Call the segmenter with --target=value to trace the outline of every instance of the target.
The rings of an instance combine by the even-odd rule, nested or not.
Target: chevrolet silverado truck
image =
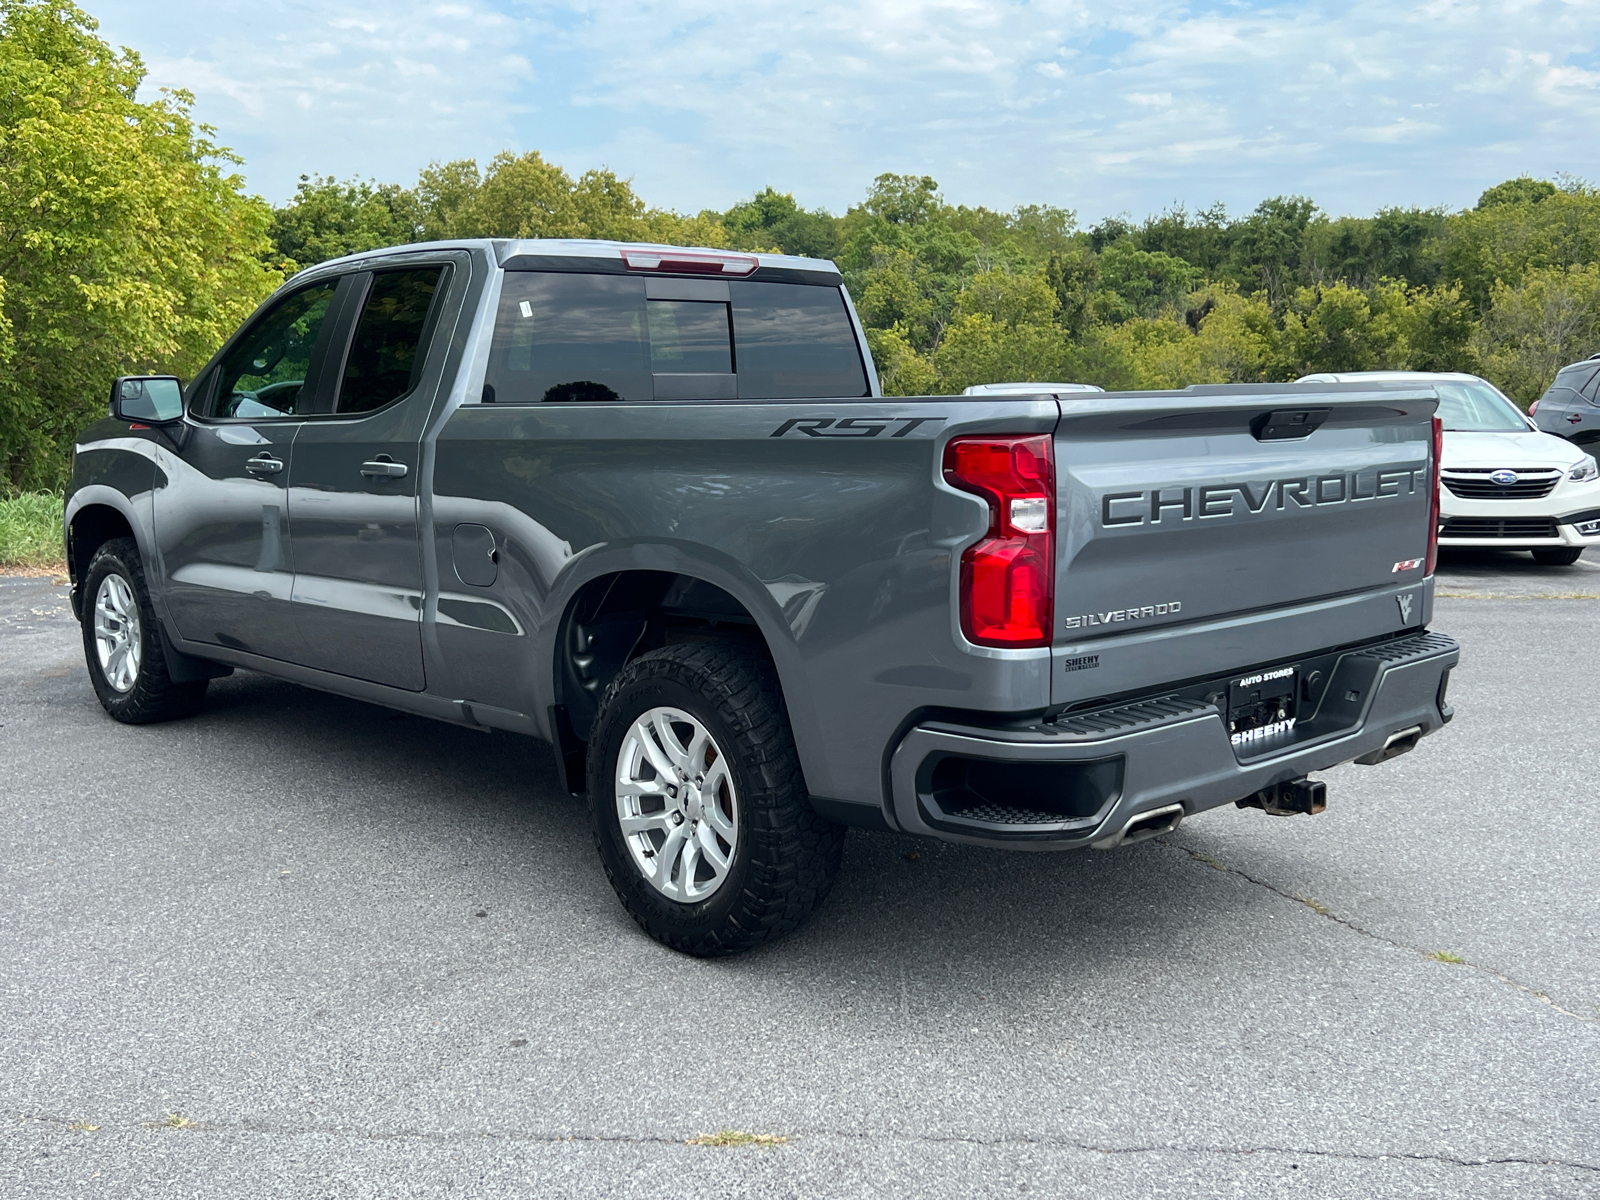
[[[431,243],[354,255],[292,277],[182,389],[174,377],[123,377],[113,384],[109,415],[78,438],[64,514],[67,558],[92,684],[111,717],[136,724],[193,713],[212,679],[240,668],[444,721],[546,740],[566,790],[587,794],[600,861],[627,911],[654,938],[696,956],[735,953],[796,927],[828,893],[850,825],[1018,850],[1108,849],[1167,832],[1192,815],[1230,803],[1278,814],[1319,812],[1326,789],[1310,772],[1402,754],[1451,719],[1445,687],[1458,647],[1429,628],[1438,519],[1439,425],[1433,388],[1374,384],[1210,386],[1167,392],[884,397],[840,273],[827,261],[590,241],[531,240]]]

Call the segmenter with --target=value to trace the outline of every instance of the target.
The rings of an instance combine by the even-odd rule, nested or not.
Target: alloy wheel
[[[617,813],[624,841],[640,873],[664,897],[684,904],[706,900],[726,882],[739,840],[738,799],[728,760],[702,722],[681,709],[657,706],[641,714],[628,728],[618,755],[615,782]]]
[[[138,677],[142,652],[142,633],[137,603],[130,585],[121,575],[113,573],[105,576],[99,587],[94,604],[94,631],[96,652],[101,671],[107,683],[118,692],[125,693],[132,689]]]

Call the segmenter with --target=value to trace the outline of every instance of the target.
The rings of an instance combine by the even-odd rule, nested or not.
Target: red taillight
[[[635,271],[656,271],[679,274],[685,273],[743,277],[752,274],[759,266],[759,260],[753,255],[743,254],[630,247],[623,250],[622,255],[627,269]]]
[[[1441,417],[1433,416],[1432,422],[1431,491],[1429,526],[1425,575],[1434,575],[1438,556],[1438,541],[1441,519],[1440,496],[1440,473],[1443,443],[1443,429]]]
[[[961,560],[960,601],[962,630],[970,641],[987,646],[1018,648],[1050,645],[1052,632],[1054,571],[1053,536],[1055,514],[1052,441],[1048,435],[957,437],[946,446],[944,476],[952,486],[983,496],[990,505],[989,535],[965,551]]]
[[[1528,411],[1530,415],[1536,415],[1539,403],[1539,400],[1535,400],[1531,404]]]

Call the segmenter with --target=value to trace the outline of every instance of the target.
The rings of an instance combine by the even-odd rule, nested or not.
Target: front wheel
[[[1536,563],[1542,566],[1561,566],[1572,565],[1578,561],[1583,552],[1583,547],[1565,547],[1567,548],[1536,549],[1531,552]]]
[[[646,933],[676,950],[701,957],[735,954],[797,928],[824,900],[840,865],[845,830],[820,816],[811,808],[776,676],[765,656],[735,643],[698,643],[654,650],[627,664],[612,682],[601,702],[590,744],[588,785],[596,844],[606,873],[624,906]]]
[[[82,595],[86,603],[81,624],[88,670],[96,693],[106,712],[119,721],[132,724],[152,723],[192,714],[203,700],[208,681],[175,683],[170,678],[136,543],[130,537],[107,541],[97,549],[84,576]]]

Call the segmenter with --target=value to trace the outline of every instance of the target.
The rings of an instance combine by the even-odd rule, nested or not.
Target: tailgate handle
[[[1277,410],[1259,415],[1250,422],[1252,435],[1259,441],[1292,440],[1307,437],[1319,427],[1328,417],[1330,410],[1326,408],[1304,408]]]

